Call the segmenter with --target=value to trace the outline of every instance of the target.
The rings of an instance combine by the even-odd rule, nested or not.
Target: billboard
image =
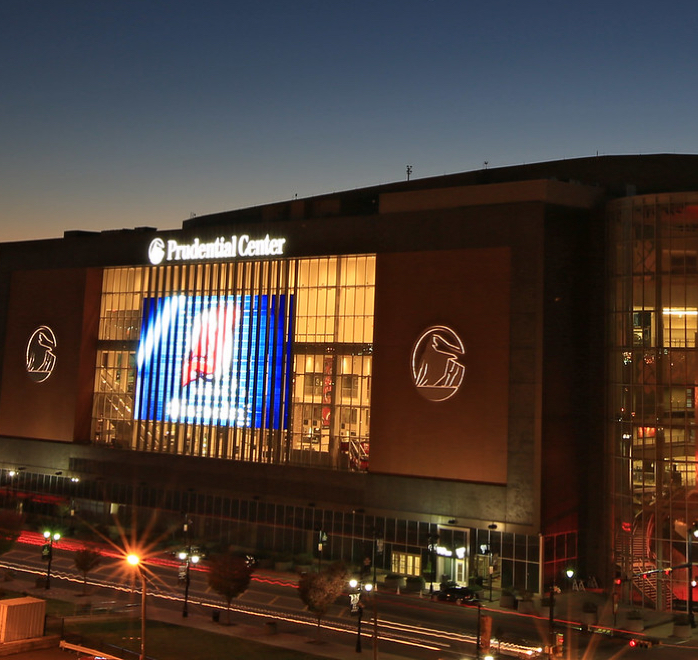
[[[287,399],[291,336],[289,307],[293,296],[277,295],[240,295],[206,296],[181,294],[144,299],[140,339],[137,354],[137,379],[134,417],[138,420],[275,429],[286,428],[287,409],[283,404]]]

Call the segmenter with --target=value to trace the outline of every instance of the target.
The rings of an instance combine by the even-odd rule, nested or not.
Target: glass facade
[[[540,537],[481,529],[465,529],[442,526],[413,518],[371,515],[361,510],[341,510],[316,506],[264,501],[254,497],[244,498],[206,493],[178,487],[155,487],[144,482],[138,484],[92,479],[75,480],[68,476],[41,474],[26,470],[11,477],[8,470],[0,468],[0,482],[11,486],[0,490],[0,505],[18,507],[30,516],[55,517],[58,510],[62,527],[67,530],[82,525],[103,530],[105,534],[118,534],[111,514],[128,521],[138,519],[153,532],[167,536],[180,527],[184,512],[192,524],[191,535],[199,540],[255,549],[261,555],[278,553],[318,558],[317,541],[320,530],[328,536],[323,548],[323,561],[341,560],[351,565],[366,567],[366,560],[372,557],[374,538],[383,542],[376,546],[375,558],[377,569],[407,576],[422,576],[430,582],[432,556],[428,549],[431,539],[437,539],[440,550],[436,558],[436,583],[444,577],[466,585],[470,577],[475,578],[485,587],[513,586],[522,591],[538,591]],[[70,469],[89,473],[93,467],[89,459],[72,458]]]
[[[698,375],[696,340],[698,329],[698,193],[635,196],[609,204],[609,363],[609,435],[612,454],[612,506],[613,551],[616,574],[631,586],[626,596],[658,609],[670,609],[675,601],[687,598],[688,573],[685,567],[677,568],[687,561],[690,528],[698,518],[698,499],[696,491],[696,413],[695,398]]]
[[[136,450],[282,464],[315,465],[337,469],[364,470],[368,468],[370,433],[370,394],[375,276],[375,256],[365,255],[326,258],[105,269],[103,279],[91,436],[96,443]]]

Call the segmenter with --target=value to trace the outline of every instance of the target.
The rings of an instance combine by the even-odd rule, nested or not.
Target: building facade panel
[[[69,442],[82,439],[85,408],[91,396],[89,385],[95,348],[94,326],[96,297],[94,272],[86,269],[16,271],[12,277],[7,318],[2,380],[3,395],[0,401],[0,434]]]
[[[376,472],[489,483],[506,484],[507,421],[509,386],[508,373],[509,361],[510,257],[508,248],[384,254],[378,256],[374,385],[372,396],[372,429],[374,437],[371,467]],[[421,376],[430,383],[446,382],[454,364],[462,370],[462,380],[447,399],[432,395],[418,382]],[[417,341],[431,328],[443,326],[453,331],[464,343],[462,352],[437,333],[429,337],[428,353],[417,354]]]

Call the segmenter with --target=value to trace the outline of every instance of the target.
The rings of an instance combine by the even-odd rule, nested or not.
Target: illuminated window
[[[93,407],[92,436],[95,442],[131,449],[249,461],[317,465],[343,469],[366,469],[368,464],[370,380],[372,352],[375,256],[352,256],[305,259],[104,269]],[[188,388],[188,399],[181,395]]]
[[[414,554],[396,551],[393,551],[391,557],[391,572],[406,576],[420,576],[422,571],[421,566],[421,556],[418,554]]]

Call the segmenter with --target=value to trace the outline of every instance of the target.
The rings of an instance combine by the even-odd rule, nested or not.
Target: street
[[[429,659],[475,657],[478,616],[492,616],[493,650],[503,657],[530,657],[543,648],[549,632],[548,619],[505,610],[485,601],[478,607],[435,602],[425,596],[391,593],[380,590],[366,600],[362,631],[363,649],[371,650],[373,634],[377,634],[380,651],[403,657]],[[76,570],[71,550],[56,546],[51,567],[50,589],[36,588],[35,581],[46,577],[47,567],[37,546],[17,543],[11,551],[3,555],[0,565],[13,571],[19,580],[30,581],[30,595],[49,596],[52,590],[72,593],[76,610],[115,611],[138,603],[134,571],[116,556],[104,556],[101,565],[88,575],[89,596],[81,597],[83,579]],[[291,574],[277,574],[270,571],[260,571],[254,574],[249,590],[233,601],[232,615],[236,620],[263,626],[273,620],[275,630],[301,635],[311,635],[317,625],[316,617],[306,611],[296,592],[296,578]],[[596,658],[603,660],[638,653],[648,658],[661,657],[670,660],[695,656],[696,648],[679,644],[643,649],[629,647],[628,640],[601,634],[590,634],[565,624],[559,618],[556,630],[565,636],[564,658],[586,660]],[[177,621],[183,608],[183,587],[178,581],[179,561],[161,554],[148,562],[148,597],[153,609],[165,611]],[[209,590],[204,566],[192,567],[188,601],[188,617],[178,621],[190,625],[211,621],[215,612],[226,608],[221,598]],[[323,620],[323,637],[337,644],[353,645],[357,632],[357,619],[351,615],[348,596],[336,602]],[[378,627],[374,631],[373,610],[378,614]]]

